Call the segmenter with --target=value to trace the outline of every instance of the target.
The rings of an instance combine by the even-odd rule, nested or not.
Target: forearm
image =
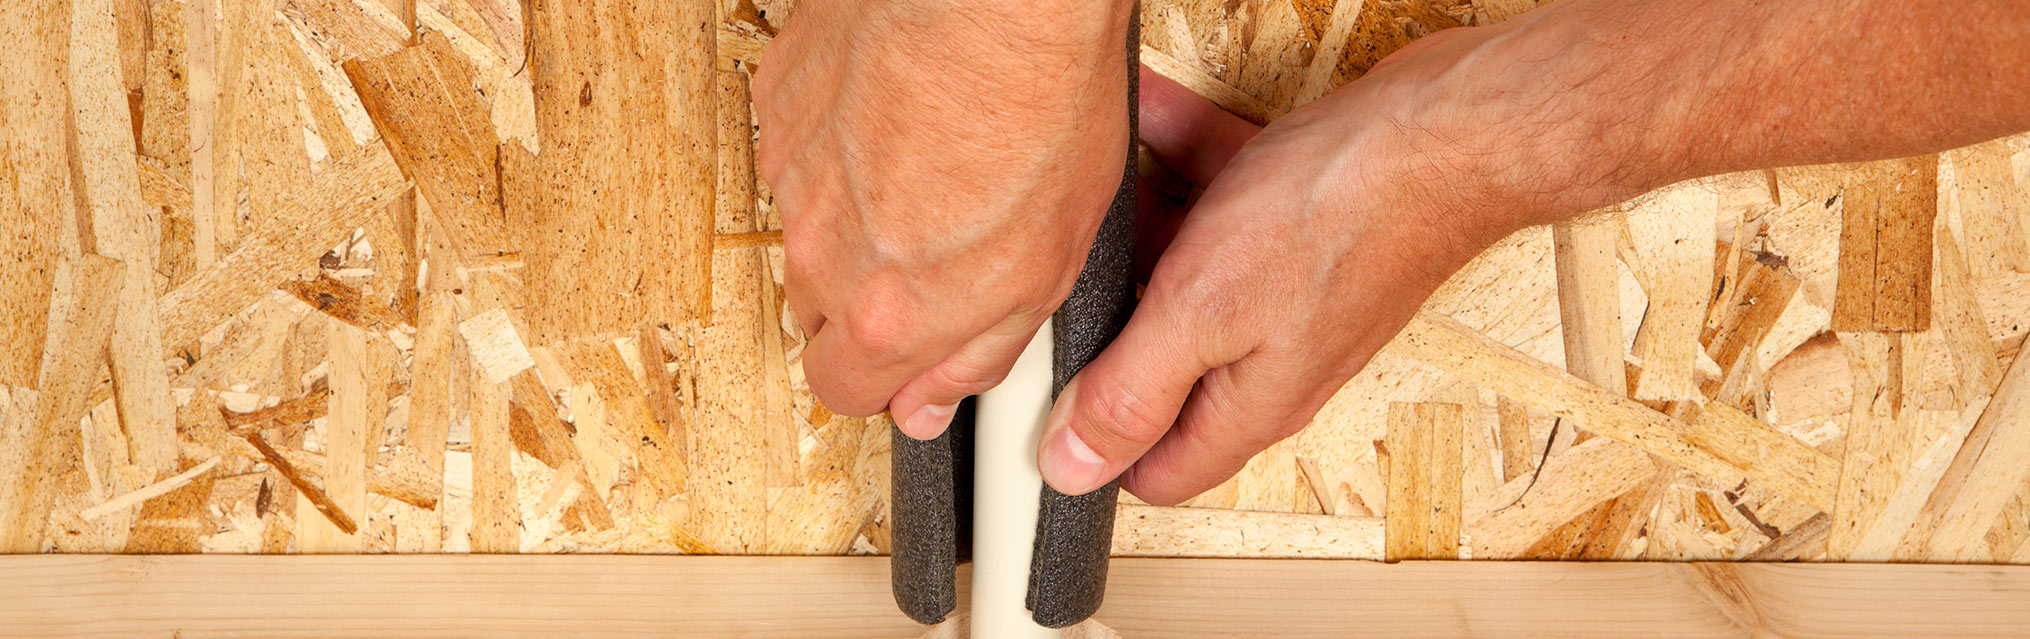
[[[1665,177],[1684,177],[1772,166],[1885,159],[1947,149],[2030,129],[2030,2],[1867,2],[1863,1],[1769,2],[1735,0],[1698,4],[1690,19],[1709,24],[1739,23],[1746,32],[1737,37],[1712,37],[1704,56],[1716,63],[1712,87],[1677,98],[1679,174]],[[1696,69],[1677,70],[1693,78]]]
[[[1509,213],[1518,225],[1550,221],[1678,180],[1763,167],[1882,159],[1942,150],[2030,129],[2030,31],[2030,2],[1874,2],[1862,0],[1715,0],[1704,2],[1641,0],[1569,0],[1526,17],[1488,42],[1485,51],[1454,72],[1490,78],[1509,94],[1523,133],[1513,136],[1526,169],[1514,173],[1516,182],[1540,176],[1562,192],[1531,194]]]

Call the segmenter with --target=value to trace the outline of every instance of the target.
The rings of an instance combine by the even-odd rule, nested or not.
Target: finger
[[[1174,427],[1141,457],[1123,477],[1122,488],[1154,505],[1174,505],[1209,490],[1241,470],[1255,454],[1301,429],[1330,396],[1331,389],[1301,389],[1293,393],[1291,381],[1307,377],[1295,364],[1274,363],[1281,358],[1257,353],[1205,375],[1185,406]]]
[[[1329,377],[1308,387],[1291,387],[1291,379],[1321,379],[1304,367],[1301,355],[1255,354],[1205,374],[1173,426],[1121,479],[1121,487],[1154,505],[1174,505],[1212,489],[1248,465],[1248,458],[1302,429],[1345,380]]]
[[[825,318],[818,305],[816,280],[807,263],[813,258],[806,253],[811,250],[787,238],[794,236],[785,228],[785,265],[783,293],[795,323],[802,331],[807,344],[819,333],[825,323]]]
[[[812,392],[829,410],[849,416],[864,417],[882,412],[893,395],[905,382],[956,348],[956,344],[937,349],[923,343],[913,343],[897,329],[852,326],[834,319],[825,323],[810,339],[802,357],[806,378]]]
[[[1203,186],[1210,183],[1247,141],[1260,131],[1259,127],[1225,111],[1192,91],[1144,66],[1140,73],[1139,122],[1138,137],[1149,146],[1157,160],[1193,183]]]
[[[826,316],[823,326],[810,338],[802,359],[811,391],[833,411],[852,416],[869,416],[881,412],[903,384],[955,352],[973,337],[993,327],[986,323],[960,322],[956,317],[919,308],[888,287],[872,285],[860,289],[855,308]]]
[[[783,292],[793,321],[802,332],[807,344],[819,333],[825,324],[825,318],[808,294],[808,283],[800,282],[798,277],[786,273]]]
[[[1201,352],[1193,332],[1192,314],[1178,304],[1166,302],[1163,289],[1152,288],[1151,297],[1137,310],[1119,337],[1067,384],[1052,409],[1040,442],[1039,468],[1047,484],[1067,495],[1085,494],[1107,483],[1161,438],[1170,427],[1199,376],[1219,363],[1217,353]]]
[[[889,408],[899,428],[910,437],[927,440],[939,436],[949,424],[960,400],[989,390],[1004,380],[1016,360],[1040,327],[1041,321],[1011,315],[995,328],[973,339],[950,356],[910,380],[889,401]]]
[[[1192,185],[1156,162],[1143,162],[1137,183],[1134,255],[1132,266],[1135,283],[1147,284],[1157,264],[1186,218],[1190,202]]]

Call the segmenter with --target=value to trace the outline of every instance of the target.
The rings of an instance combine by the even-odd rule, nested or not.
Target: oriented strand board
[[[533,160],[504,160],[508,189],[528,189],[525,195],[510,194],[509,225],[519,231],[534,342],[624,336],[644,322],[674,327],[709,314],[716,156],[714,3],[710,0],[656,2],[529,0],[527,10],[535,120],[543,151]],[[520,211],[512,202],[520,196],[527,204]]]
[[[0,58],[0,109],[0,157],[6,168],[0,172],[0,241],[0,317],[8,318],[0,326],[0,384],[32,388],[38,377],[57,260],[77,248],[70,171],[65,158],[65,129],[49,124],[65,120],[68,39],[66,3],[55,2],[11,2],[0,8],[0,36],[16,51]]]
[[[0,470],[11,548],[73,552],[407,552],[867,554],[888,552],[888,419],[837,416],[812,398],[800,363],[805,339],[785,303],[783,212],[753,169],[754,126],[745,86],[797,3],[462,0],[61,0],[7,3],[0,27],[25,54],[0,59],[0,221],[0,342],[0,421],[54,425],[14,431],[16,468]],[[1801,167],[1706,179],[1590,214],[1581,227],[1526,229],[1496,243],[1433,294],[1417,321],[1334,396],[1304,431],[1251,460],[1240,475],[1182,509],[1123,504],[1117,551],[1148,556],[1388,558],[1386,523],[1414,512],[1456,531],[1456,552],[1471,558],[2030,560],[2022,447],[2008,427],[2020,394],[2000,392],[2030,329],[2030,275],[2020,273],[2030,138],[2016,136],[1946,153],[1937,161],[1933,237],[1902,242],[1931,257],[1930,332],[1830,334],[1840,284],[1841,224],[1884,164]],[[1249,119],[1265,123],[1361,75],[1383,56],[1441,27],[1510,20],[1536,1],[1144,0],[1142,51],[1152,67]],[[1457,459],[1391,443],[1390,404],[1458,404]],[[154,312],[127,315],[127,281],[143,276],[158,296]],[[1854,366],[1843,340],[1857,336],[1899,344]],[[64,272],[91,265],[120,284],[77,288]],[[89,310],[119,329],[71,334],[62,326]],[[145,337],[153,324],[161,343],[120,341],[116,372],[98,338]],[[1425,477],[1416,496],[1390,496],[1397,471]],[[1875,255],[1891,271],[1918,263]]]
[[[89,389],[104,368],[101,357],[109,341],[116,310],[113,300],[119,294],[125,278],[125,265],[102,256],[86,255],[77,260],[55,293],[60,306],[53,311],[49,345],[36,357],[41,363],[38,391],[16,391],[14,412],[5,416],[5,430],[0,432],[0,490],[0,552],[38,552],[42,550],[42,525],[58,490],[54,476],[66,459],[75,459],[79,436],[78,421],[86,414]]]

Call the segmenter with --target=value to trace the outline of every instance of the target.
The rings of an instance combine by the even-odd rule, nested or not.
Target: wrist
[[[1419,100],[1444,116],[1422,142],[1450,147],[1436,152],[1457,157],[1457,180],[1474,186],[1461,190],[1463,197],[1478,204],[1475,221],[1505,234],[1527,226],[1552,222],[1625,200],[1657,186],[1687,178],[1672,114],[1682,97],[1646,80],[1676,63],[1653,48],[1628,44],[1649,34],[1636,33],[1632,17],[1603,15],[1613,3],[1572,0],[1495,27],[1454,65],[1419,86]]]

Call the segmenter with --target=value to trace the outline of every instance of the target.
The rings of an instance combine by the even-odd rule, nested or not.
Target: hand
[[[1294,433],[1403,326],[1436,287],[1487,245],[1540,217],[1618,196],[1623,187],[1581,185],[1582,176],[1561,174],[1556,158],[1533,158],[1515,153],[1552,145],[1522,144],[1507,126],[1546,117],[1524,96],[1489,102],[1459,98],[1465,60],[1500,31],[1486,28],[1447,31],[1425,38],[1377,66],[1368,76],[1259,130],[1145,68],[1142,72],[1141,135],[1161,163],[1206,189],[1162,250],[1140,305],[1122,335],[1067,386],[1050,415],[1039,454],[1045,479],[1061,493],[1086,493],[1120,474],[1124,488],[1152,504],[1175,504],[1211,488],[1240,469],[1255,453]]]
[[[1933,152],[2030,128],[2030,49],[2018,45],[2030,31],[2030,7],[2022,3],[1861,3],[1839,0],[1774,3],[1750,0],[1677,3],[1640,0],[1562,0],[1495,26],[1443,30],[1394,53],[1364,77],[1257,130],[1144,70],[1141,134],[1162,162],[1206,189],[1154,266],[1144,298],[1121,337],[1071,382],[1053,408],[1039,455],[1046,481],[1061,492],[1079,495],[1120,474],[1124,488],[1154,504],[1176,503],[1218,484],[1264,447],[1294,432],[1402,326],[1434,288],[1482,248],[1523,226],[1556,221],[1683,179],[1774,166],[1870,160]],[[1172,236],[1160,219],[1144,221],[1145,239]]]
[[[1115,132],[1127,130],[1125,35],[1131,4],[1080,0],[910,2],[906,0],[805,0],[763,56],[752,94],[761,128],[757,162],[784,217],[788,302],[809,340],[802,359],[812,391],[833,411],[862,417],[890,408],[903,432],[923,439],[941,434],[959,400],[997,385],[1039,326],[1067,296],[1119,180],[1128,140]]]

